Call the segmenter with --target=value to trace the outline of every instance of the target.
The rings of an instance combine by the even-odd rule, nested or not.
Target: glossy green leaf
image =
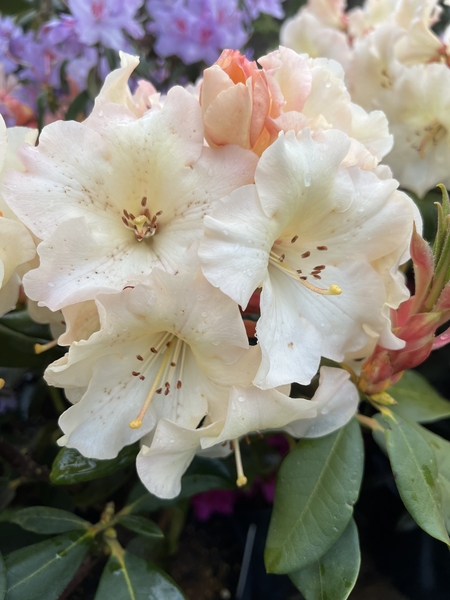
[[[292,581],[307,600],[346,600],[351,592],[357,580],[361,561],[357,526],[352,518],[343,533],[335,543],[323,556],[313,563],[299,570],[289,574]]]
[[[89,522],[69,512],[60,509],[48,507],[30,507],[15,512],[10,521],[17,524],[26,530],[41,534],[53,534],[62,533],[75,530],[82,530],[86,531],[91,525]]]
[[[93,537],[87,533],[71,532],[56,537],[15,551],[6,556],[5,561],[7,576],[7,592],[5,600],[57,600],[72,579],[89,549]]]
[[[388,453],[398,490],[406,508],[420,527],[433,537],[450,545],[450,541],[446,529],[442,510],[440,493],[437,486],[438,470],[434,452],[423,436],[413,426],[400,416],[394,415],[392,417],[386,416],[382,417],[387,425],[385,435]]]
[[[363,471],[363,446],[360,427],[354,418],[348,425],[325,437],[314,439],[302,439],[283,461],[278,475],[273,512],[266,545],[265,557],[266,567],[269,572],[288,573],[299,570],[318,559],[335,543],[346,527],[353,513],[353,506],[358,497]]]
[[[137,444],[133,444],[122,449],[116,458],[108,460],[101,460],[84,457],[76,449],[63,447],[54,460],[50,477],[52,483],[59,485],[66,485],[101,478],[127,466],[134,461],[139,449]]]
[[[184,600],[184,596],[174,582],[162,571],[150,563],[123,550],[113,554],[109,559],[102,574],[95,598],[97,600]]]
[[[158,538],[162,539],[164,535],[160,528],[152,521],[144,517],[131,515],[126,515],[118,519],[118,522],[129,530],[147,537]]]
[[[4,600],[6,593],[7,586],[6,573],[6,569],[3,558],[2,554],[0,552],[0,600]]]
[[[426,423],[449,417],[450,415],[450,402],[441,396],[428,382],[423,376],[412,370],[407,370],[398,383],[388,389],[389,393],[398,403],[395,408],[395,412],[408,420]]]

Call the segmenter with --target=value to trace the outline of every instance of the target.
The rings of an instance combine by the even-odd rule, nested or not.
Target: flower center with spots
[[[274,244],[270,252],[269,263],[284,273],[297,281],[306,288],[321,295],[339,295],[343,292],[340,287],[334,284],[331,285],[327,288],[321,288],[311,282],[311,279],[320,280],[322,272],[327,268],[325,264],[315,265],[312,269],[301,264],[303,260],[308,259],[311,255],[311,251],[307,250],[301,254],[297,252],[295,253],[289,252],[289,258],[286,258],[286,253],[279,252],[279,248],[287,243],[283,240],[277,240]],[[327,246],[321,245],[315,248],[318,252],[323,252],[328,250]],[[299,239],[297,234],[290,240],[290,244],[294,244]],[[294,259],[296,264],[292,265]]]
[[[144,403],[137,417],[129,423],[129,427],[133,429],[139,429],[142,425],[143,419],[150,405],[155,394],[162,394],[166,396],[181,389],[186,356],[187,344],[182,340],[170,333],[161,333],[157,343],[150,348],[149,356],[145,359],[140,355],[135,356],[138,362],[138,370],[132,371],[132,375],[139,378],[141,381],[145,381],[149,371],[154,366],[159,365],[158,369]]]
[[[414,134],[418,139],[413,141],[411,144],[412,148],[418,151],[421,159],[425,158],[427,152],[439,143],[445,136],[447,132],[446,128],[436,120],[421,129],[416,130]]]
[[[152,216],[148,207],[147,206],[147,197],[144,196],[141,201],[141,210],[140,214],[136,216],[132,213],[129,213],[125,208],[123,211],[122,220],[126,228],[134,231],[137,241],[140,242],[144,239],[148,239],[157,233],[159,225],[158,224],[158,218],[163,212],[159,211]]]

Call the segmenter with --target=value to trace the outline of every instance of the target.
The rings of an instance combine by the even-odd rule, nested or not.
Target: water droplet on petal
[[[238,399],[239,402],[243,402],[245,401],[245,397],[243,396],[239,396]]]
[[[103,110],[100,110],[98,114],[99,117],[103,117],[104,113]]]
[[[56,286],[55,285],[53,282],[48,282],[48,286],[52,288]]]
[[[328,88],[330,88],[332,84],[330,83],[332,82],[328,81],[325,83],[325,87]]]

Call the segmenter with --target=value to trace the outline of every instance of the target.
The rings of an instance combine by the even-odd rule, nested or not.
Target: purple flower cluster
[[[132,39],[140,39],[144,34],[144,29],[134,18],[136,13],[143,4],[144,0],[69,0],[69,8],[75,20],[75,27],[80,41],[89,46],[99,43],[107,48],[126,51],[130,50],[130,45],[123,32],[124,30]]]
[[[148,29],[156,38],[155,50],[158,55],[163,57],[177,55],[187,64],[203,60],[208,64],[215,62],[223,49],[227,48],[240,49],[248,40],[249,34],[248,27],[251,21],[258,17],[263,12],[280,18],[284,15],[280,5],[283,0],[245,0],[244,9],[239,8],[237,0],[148,0],[146,5],[149,15],[153,20],[149,25]]]

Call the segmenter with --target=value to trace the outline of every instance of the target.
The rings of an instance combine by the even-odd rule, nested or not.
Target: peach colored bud
[[[259,156],[271,141],[271,137],[265,126],[266,120],[271,107],[271,96],[265,72],[257,66],[256,62],[251,62],[238,51],[225,50],[213,66],[205,70],[200,97],[205,127],[205,137],[210,146],[215,147],[231,144],[236,144],[244,148],[253,150]]]

